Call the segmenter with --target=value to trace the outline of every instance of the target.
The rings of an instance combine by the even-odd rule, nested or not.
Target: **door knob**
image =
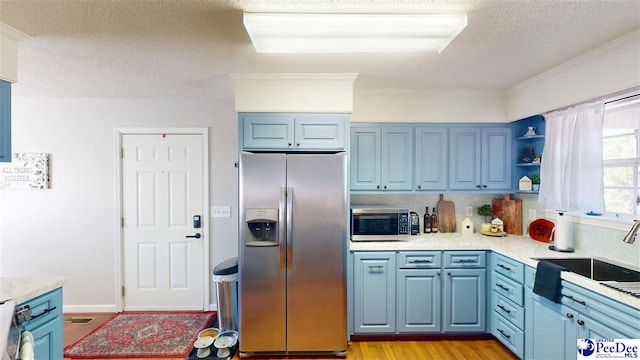
[[[194,238],[198,239],[201,238],[201,234],[199,233],[194,234],[196,235],[187,235],[186,238]]]

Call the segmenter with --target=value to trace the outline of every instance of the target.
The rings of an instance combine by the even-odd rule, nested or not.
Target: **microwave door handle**
[[[279,262],[279,268],[284,270],[285,266],[285,237],[286,235],[285,231],[286,201],[286,190],[285,186],[280,186],[279,210],[278,215],[278,230]]]
[[[293,256],[292,252],[293,234],[292,235],[293,227],[293,214],[292,210],[293,194],[293,190],[291,186],[287,186],[286,203],[286,219],[286,227],[287,231],[286,236],[287,262],[287,268],[292,270],[292,256]]]

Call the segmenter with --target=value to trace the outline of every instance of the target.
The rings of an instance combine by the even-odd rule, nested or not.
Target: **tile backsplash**
[[[573,247],[596,257],[602,257],[640,267],[640,238],[633,244],[622,243],[622,238],[626,235],[625,231],[617,230],[582,224],[572,224]],[[429,213],[439,200],[439,194],[428,194],[415,193],[411,194],[351,194],[351,205],[391,205],[406,208],[419,214],[422,219],[426,207],[429,207]],[[455,193],[444,193],[444,200],[454,201],[457,224],[457,230],[461,229],[461,224],[465,217],[467,207],[472,207],[472,221],[477,232],[484,218],[476,214],[478,206],[485,204],[491,204],[493,199],[500,199],[504,198],[503,194]],[[529,221],[530,210],[535,210],[536,218],[545,218],[544,209],[537,201],[537,195],[521,194],[513,194],[511,199],[522,199],[523,229],[524,235]]]

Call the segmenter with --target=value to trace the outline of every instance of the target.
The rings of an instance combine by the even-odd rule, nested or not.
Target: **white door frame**
[[[209,310],[210,304],[210,292],[209,259],[210,244],[209,237],[209,164],[208,127],[174,127],[154,128],[114,128],[114,148],[115,184],[116,202],[114,218],[115,236],[115,286],[116,312],[123,312],[123,303],[122,288],[124,283],[122,233],[122,166],[123,160],[121,156],[122,142],[123,135],[150,135],[173,134],[181,135],[188,134],[202,136],[203,162],[203,177],[202,181],[203,207],[202,221],[203,231],[203,250],[202,254],[205,274],[203,282],[203,310]]]

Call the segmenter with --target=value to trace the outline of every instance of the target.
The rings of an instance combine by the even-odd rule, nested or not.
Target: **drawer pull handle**
[[[430,263],[434,262],[432,260],[424,259],[418,259],[410,261],[410,263],[418,264],[423,263]]]
[[[502,264],[498,263],[497,266],[502,268],[508,271],[511,271],[511,268]]]
[[[456,263],[474,263],[477,261],[473,259],[461,259],[453,262]]]
[[[510,335],[506,334],[504,330],[500,329],[497,329],[498,331],[499,332],[505,337],[508,339],[510,339]]]
[[[41,313],[37,315],[32,316],[31,319],[34,319],[44,315],[50,312],[51,312],[57,308],[58,307],[54,307],[45,310]]]
[[[583,325],[586,323],[582,320],[579,320],[577,321],[578,325]]]
[[[502,289],[506,291],[510,291],[511,290],[507,287],[506,287],[499,283],[496,283],[496,287],[497,286]]]
[[[375,269],[380,270],[384,269],[382,265],[370,265],[367,267],[371,270]]]
[[[569,313],[567,313],[566,316],[567,318],[572,319],[574,317],[573,314]]]
[[[511,313],[511,311],[502,305],[500,304],[496,305],[502,310],[509,314]]]
[[[586,302],[577,299],[572,296],[568,295],[562,295],[562,296],[567,298],[571,300],[584,306],[586,306]]]
[[[25,323],[33,319],[37,318],[46,314],[56,309],[57,307],[50,308],[45,310],[41,313],[37,315],[32,315],[31,309],[29,305],[25,305],[16,309],[15,315],[17,323],[20,325]]]

